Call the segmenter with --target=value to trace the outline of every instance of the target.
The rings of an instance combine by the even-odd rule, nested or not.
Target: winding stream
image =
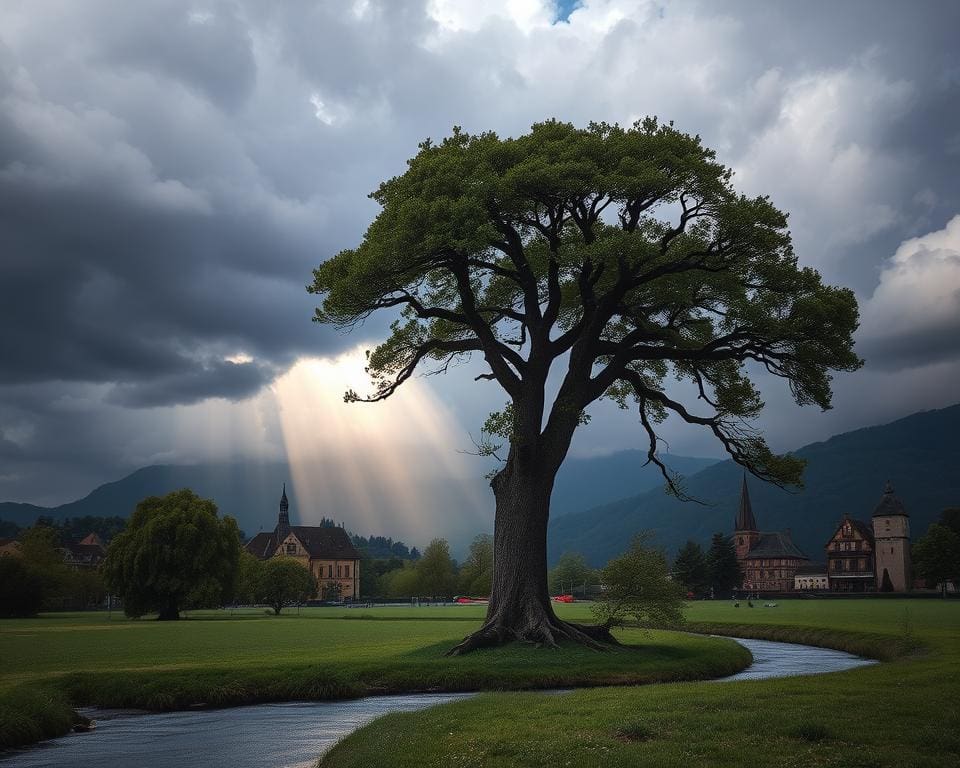
[[[311,768],[320,755],[340,739],[379,716],[392,712],[411,711],[466,698],[475,694],[414,694],[370,697],[349,701],[266,704],[224,709],[154,714],[140,712],[95,710],[85,713],[96,719],[97,729],[90,733],[69,735],[0,757],[1,768],[48,768],[56,766],[109,766],[117,768],[177,768],[199,764],[212,768]],[[876,663],[844,652],[795,644],[734,638],[752,652],[755,662],[739,673],[712,682],[726,682],[834,672]]]

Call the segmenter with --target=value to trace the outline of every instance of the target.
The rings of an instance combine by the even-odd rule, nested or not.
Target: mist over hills
[[[921,535],[944,507],[960,504],[960,404],[948,408],[914,414],[889,424],[852,431],[798,449],[795,454],[807,460],[803,490],[788,492],[750,477],[748,483],[758,526],[769,531],[791,528],[794,540],[814,562],[824,561],[823,547],[844,513],[868,522],[888,479],[910,514],[913,539]],[[706,544],[714,531],[732,532],[743,470],[731,461],[723,461],[686,478],[686,492],[709,505],[679,501],[658,489],[552,520],[547,536],[551,562],[566,551],[581,552],[597,567],[624,550],[632,535],[649,529],[671,557],[688,538]]]
[[[286,482],[293,520],[303,524],[316,523],[323,516],[344,524],[360,535],[385,535],[421,547],[437,535],[449,538],[455,550],[462,550],[476,533],[493,530],[493,497],[479,461],[472,476],[455,478],[438,473],[411,475],[407,479],[413,497],[400,498],[390,479],[369,466],[362,469],[362,494],[342,466],[316,467],[323,495],[297,498],[299,487],[291,480],[295,476],[287,462],[244,462],[224,464],[154,465],[141,468],[119,480],[101,485],[83,498],[53,508],[13,502],[0,502],[0,518],[26,527],[42,514],[57,519],[89,515],[127,517],[141,499],[187,486],[216,501],[222,513],[234,516],[248,537],[275,524],[282,482]],[[629,450],[598,457],[568,459],[557,479],[553,500],[553,514],[559,516],[631,496],[663,485],[657,468],[643,465],[646,458],[642,451]],[[663,457],[677,473],[693,474],[717,460],[667,455]],[[437,512],[410,520],[418,504]],[[438,530],[440,516],[444,516],[444,530]]]

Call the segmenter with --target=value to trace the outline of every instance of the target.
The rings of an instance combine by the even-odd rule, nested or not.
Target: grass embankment
[[[0,622],[0,747],[24,744],[68,731],[72,723],[72,707],[89,705],[167,710],[203,706],[225,706],[268,701],[342,699],[374,693],[426,691],[504,690],[634,684],[715,677],[735,672],[750,663],[749,653],[731,641],[672,633],[623,632],[621,640],[637,647],[616,653],[600,654],[577,647],[565,647],[555,652],[520,646],[448,659],[441,654],[476,627],[482,616],[482,607],[420,608],[403,607],[365,610],[314,609],[273,618],[262,613],[199,613],[182,622],[129,621],[118,615],[79,614]],[[582,605],[563,608],[571,616],[587,618]]]
[[[334,748],[320,764],[325,768],[360,766],[639,766],[689,768],[693,766],[832,766],[836,768],[960,767],[960,602],[918,601],[782,601],[777,608],[734,609],[728,602],[693,603],[687,615],[698,630],[819,644],[865,653],[890,663],[821,676],[717,684],[689,683],[640,688],[599,688],[555,696],[527,693],[491,694],[415,713],[390,715],[354,733]]]

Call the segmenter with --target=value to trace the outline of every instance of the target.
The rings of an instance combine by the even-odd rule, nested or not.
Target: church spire
[[[277,543],[285,538],[289,532],[290,527],[289,522],[289,505],[285,489],[285,484],[284,482],[279,508],[278,523],[276,529]]]
[[[758,527],[753,513],[747,485],[746,475],[744,472],[743,476],[740,501],[738,512],[735,523],[734,530],[739,531],[757,531]]]

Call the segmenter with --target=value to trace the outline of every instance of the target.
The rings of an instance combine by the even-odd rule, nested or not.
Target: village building
[[[360,597],[360,556],[343,527],[328,526],[291,526],[289,522],[289,505],[284,486],[279,507],[278,522],[273,532],[260,532],[246,544],[246,550],[262,560],[277,556],[291,557],[298,560],[309,569],[318,585],[318,594],[324,599],[341,598],[355,600]]]
[[[738,512],[734,527],[734,542],[736,555],[742,574],[742,589],[748,592],[788,592],[794,589],[795,575],[799,567],[809,565],[809,558],[793,543],[790,531],[780,532],[761,532],[754,516],[748,490],[746,479],[744,475]]]
[[[826,545],[826,553],[831,592],[875,592],[874,545],[874,533],[869,525],[845,515]]]
[[[824,592],[829,590],[830,584],[828,573],[828,566],[823,563],[813,563],[799,566],[796,570],[794,576],[794,583],[793,587],[795,591],[814,592]]]
[[[106,556],[106,547],[98,535],[94,532],[89,534],[78,542],[68,542],[61,550],[63,554],[65,563],[70,567],[78,569],[94,569],[99,568]]]
[[[910,531],[908,514],[901,500],[895,496],[891,483],[887,482],[883,495],[872,516],[873,534],[875,545],[875,580],[876,590],[887,592],[904,592],[909,590],[911,585]]]

